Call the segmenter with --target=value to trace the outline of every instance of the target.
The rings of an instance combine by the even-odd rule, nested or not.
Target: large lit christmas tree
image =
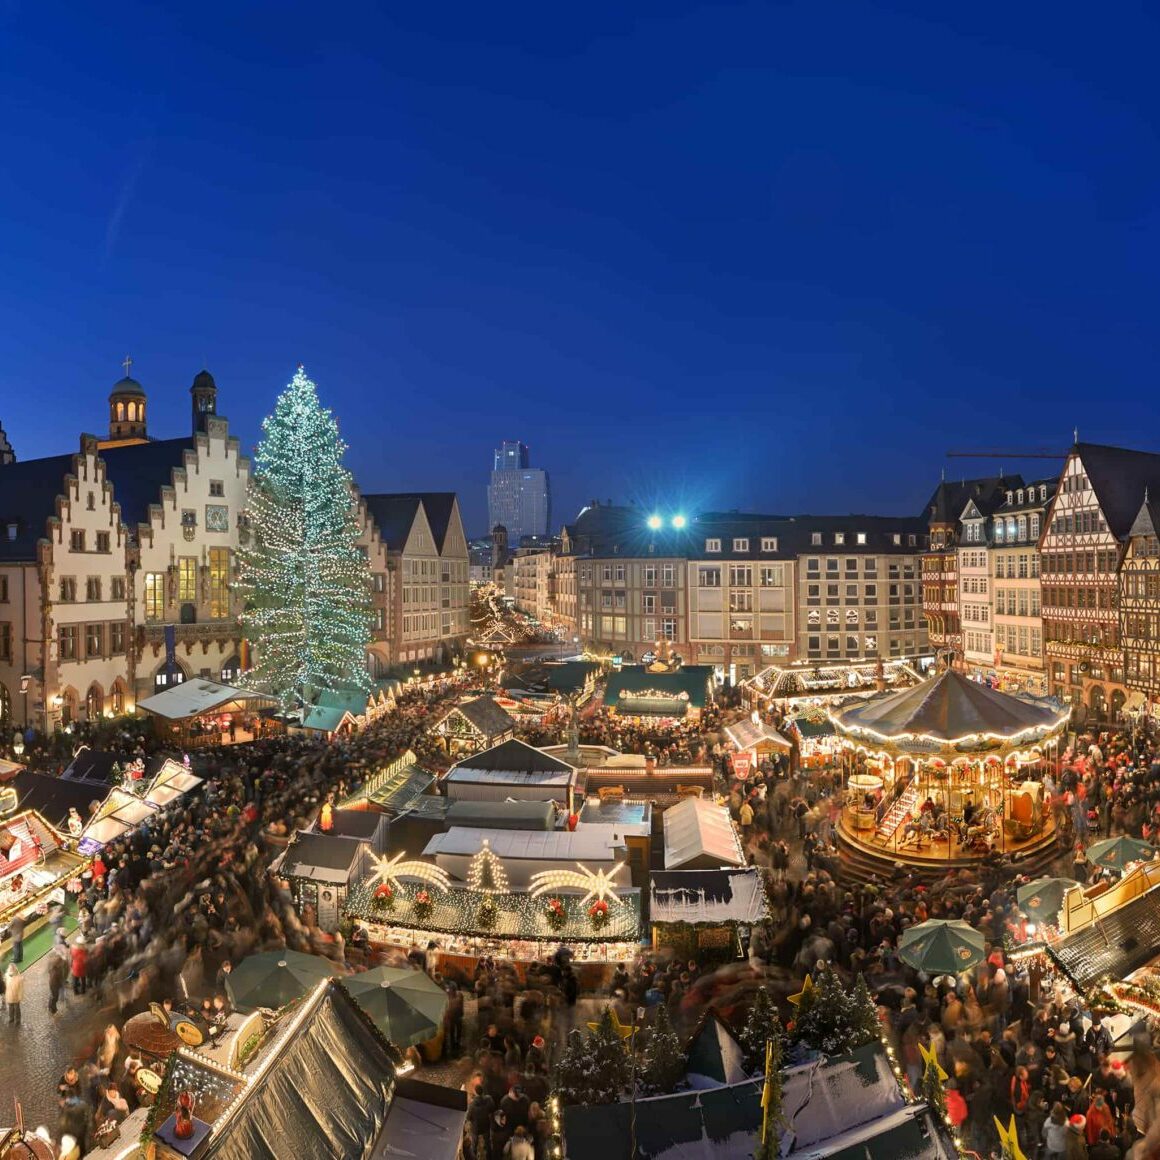
[[[371,635],[370,577],[367,563],[356,544],[358,533],[351,477],[341,462],[346,449],[331,412],[321,407],[315,385],[300,367],[263,423],[263,436],[257,448],[248,509],[249,543],[241,549],[241,587],[247,599],[242,628],[252,647],[253,665],[247,678],[256,687],[277,697],[287,712],[313,699],[321,690],[370,690],[364,654]]]

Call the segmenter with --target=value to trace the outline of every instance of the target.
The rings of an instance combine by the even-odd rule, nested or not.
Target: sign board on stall
[[[732,765],[735,776],[742,780],[747,780],[751,772],[752,756],[750,752],[746,751],[742,751],[732,755]]]
[[[733,930],[727,926],[697,929],[697,943],[700,948],[727,948],[731,946],[733,941]]]

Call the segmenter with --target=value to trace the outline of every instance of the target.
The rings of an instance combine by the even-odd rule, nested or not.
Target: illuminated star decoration
[[[633,1023],[625,1024],[621,1023],[617,1013],[613,1007],[608,1009],[613,1031],[622,1039],[627,1039],[632,1035],[634,1027]],[[600,1028],[600,1021],[587,1023],[587,1025],[590,1031],[595,1032]]]
[[[592,872],[578,862],[579,871],[565,870],[552,870],[537,872],[531,879],[531,896],[535,897],[560,888],[573,888],[587,891],[580,903],[581,908],[591,900],[614,902],[620,901],[615,892],[615,877],[625,865],[622,861],[608,871],[601,870]]]
[[[374,856],[375,869],[370,882],[371,886],[380,881],[388,884],[397,889],[399,885],[399,879],[403,877],[422,880],[441,891],[448,891],[450,887],[450,879],[445,870],[433,864],[417,860],[403,861],[405,854],[401,852],[389,859],[385,856]]]
[[[921,1044],[918,1045],[924,1064],[924,1075],[929,1068],[935,1069],[936,1075],[939,1082],[944,1082],[948,1079],[948,1075],[937,1060],[935,1049],[933,1044],[928,1047]]]
[[[1028,1160],[1021,1148],[1018,1140],[1015,1116],[1012,1113],[1008,1127],[1004,1127],[997,1117],[993,1117],[1000,1139],[1001,1148],[1005,1157],[1009,1156],[1011,1160]]]
[[[801,1006],[804,1001],[810,999],[816,992],[816,988],[811,976],[808,972],[804,980],[801,991],[788,997],[789,1002],[795,1006]]]

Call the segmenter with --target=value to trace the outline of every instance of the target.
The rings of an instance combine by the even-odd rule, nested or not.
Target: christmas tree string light
[[[300,367],[263,423],[263,434],[254,458],[254,474],[247,509],[249,541],[239,549],[240,567],[239,587],[246,599],[241,626],[252,647],[254,666],[246,676],[251,685],[278,698],[285,712],[307,704],[322,690],[371,692],[365,657],[372,630],[369,564],[357,547],[358,530],[352,478],[341,462],[346,449],[331,412],[321,407],[315,385]]]

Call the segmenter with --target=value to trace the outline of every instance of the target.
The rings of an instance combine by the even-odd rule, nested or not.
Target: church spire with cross
[[[109,399],[109,436],[107,442],[113,444],[142,442],[148,439],[146,423],[147,399],[145,391],[141,384],[130,375],[133,359],[127,355],[122,363],[126,375],[114,384]]]

